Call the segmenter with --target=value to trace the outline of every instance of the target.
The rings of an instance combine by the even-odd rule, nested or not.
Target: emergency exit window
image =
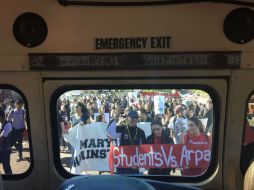
[[[68,90],[58,96],[57,101],[56,108],[59,138],[58,144],[60,161],[63,168],[68,172],[72,174],[83,174],[102,175],[106,174],[129,175],[139,175],[150,176],[157,175],[190,177],[203,175],[207,170],[210,164],[211,158],[211,151],[214,128],[214,121],[213,102],[211,97],[206,91],[197,89],[114,89],[81,90]]]

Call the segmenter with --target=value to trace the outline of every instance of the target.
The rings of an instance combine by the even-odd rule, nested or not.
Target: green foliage
[[[193,89],[189,91],[192,92],[190,93],[196,94],[201,97],[208,98],[210,97],[208,93],[202,90]]]

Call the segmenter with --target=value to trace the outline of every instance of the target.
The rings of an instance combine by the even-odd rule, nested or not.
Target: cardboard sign
[[[159,114],[164,114],[165,104],[165,97],[163,96],[155,96],[154,99],[154,110],[156,115]]]

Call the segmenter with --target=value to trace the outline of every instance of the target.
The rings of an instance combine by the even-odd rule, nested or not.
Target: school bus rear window
[[[183,176],[200,176],[204,174],[209,166],[211,158],[211,151],[213,131],[214,116],[212,100],[208,93],[202,90],[194,89],[98,89],[96,90],[73,90],[65,92],[58,98],[57,105],[57,117],[59,137],[59,148],[61,163],[65,170],[73,174],[90,174],[101,175],[105,174],[150,175]]]

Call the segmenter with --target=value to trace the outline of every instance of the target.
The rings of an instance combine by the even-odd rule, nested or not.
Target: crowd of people
[[[113,92],[107,92],[107,94],[96,93],[87,95],[72,96],[71,98],[60,98],[57,105],[58,113],[58,126],[60,137],[61,149],[68,149],[67,143],[62,135],[68,132],[69,129],[79,123],[83,124],[87,124],[95,122],[103,122],[108,123],[113,120],[116,122],[116,132],[120,134],[120,145],[158,144],[210,144],[213,125],[213,105],[211,100],[207,98],[207,100],[205,104],[200,103],[198,98],[188,102],[188,106],[184,104],[182,94],[176,97],[166,96],[164,97],[163,108],[160,112],[156,111],[155,99],[153,98],[157,95],[142,95],[142,93],[138,93],[134,96],[129,95],[128,91],[123,90],[117,93]],[[143,130],[136,126],[138,122],[151,122],[151,135],[146,137]],[[117,168],[117,174],[138,174],[138,169],[128,168]],[[164,168],[160,169],[150,169],[148,174],[160,175],[169,173],[171,169]],[[183,171],[184,175],[192,175],[196,172],[192,170]],[[195,173],[200,174],[200,169]],[[201,120],[205,120],[207,122],[201,122]]]
[[[154,120],[160,120],[162,123],[164,128],[170,128],[172,129],[179,125],[186,122],[181,122],[181,120],[186,121],[187,118],[196,117],[200,119],[207,118],[208,120],[206,125],[204,128],[206,134],[210,131],[213,121],[213,106],[212,101],[208,99],[206,103],[199,103],[198,100],[194,100],[187,105],[183,104],[182,96],[174,97],[165,97],[165,104],[164,113],[155,114],[153,96],[145,97],[141,95],[136,98],[129,97],[127,92],[123,91],[122,93],[114,94],[109,93],[105,95],[96,94],[90,95],[77,95],[67,98],[60,98],[57,104],[59,127],[60,134],[66,133],[70,124],[75,127],[75,122],[72,121],[80,117],[80,120],[85,124],[95,122],[109,122],[110,119],[114,118],[117,123],[121,117],[126,117],[131,110],[137,111],[139,116],[138,122],[150,122]],[[176,141],[178,141],[177,135],[175,135]],[[176,129],[174,133],[178,133]]]

